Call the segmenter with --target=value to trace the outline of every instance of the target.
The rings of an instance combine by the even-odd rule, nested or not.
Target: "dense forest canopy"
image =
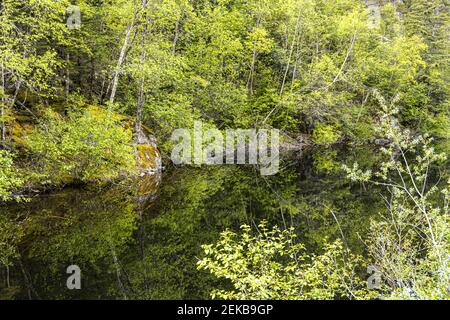
[[[139,174],[139,155],[157,148],[142,136],[154,136],[166,166],[170,166],[171,134],[176,128],[192,128],[195,121],[202,121],[205,128],[224,130],[231,128],[280,129],[283,143],[321,147],[326,149],[317,160],[327,172],[342,169],[328,158],[333,145],[352,147],[370,144],[383,146],[381,152],[387,159],[375,161],[379,168],[367,170],[348,163],[345,168],[349,181],[391,188],[387,209],[395,222],[371,223],[371,238],[366,243],[369,254],[380,266],[392,282],[381,292],[385,297],[448,298],[449,271],[447,263],[450,239],[448,201],[448,187],[438,184],[448,179],[446,155],[450,150],[449,49],[449,5],[445,0],[79,0],[1,0],[0,10],[0,203],[27,201],[29,192],[71,185],[102,185]],[[342,261],[340,254],[347,250],[341,241],[322,244],[323,252],[315,258],[304,252],[301,245],[293,247],[284,245],[294,239],[290,229],[270,228],[262,221],[263,233],[253,237],[250,226],[244,226],[241,234],[226,231],[215,245],[205,245],[205,256],[198,267],[231,280],[234,291],[215,290],[213,296],[224,298],[371,298],[364,288],[364,281],[357,280],[356,266],[361,266],[360,258],[352,255]],[[17,248],[23,236],[22,222],[0,216],[0,264],[9,268],[17,258]],[[306,263],[279,264],[276,251],[284,258],[298,254]],[[257,253],[266,248],[274,260],[269,267]],[[246,260],[261,266],[262,274],[244,266]],[[394,232],[412,225],[419,231]],[[234,259],[241,269],[232,268],[227,259]],[[305,286],[312,289],[299,295],[297,288]],[[228,247],[229,257],[217,254]],[[416,269],[402,270],[408,264],[417,265]],[[398,173],[397,180],[391,180],[389,172]],[[244,254],[237,249],[243,246],[250,250]],[[260,287],[250,281],[259,278]],[[431,188],[432,177],[439,181]]]
[[[9,149],[16,149],[15,140],[25,134],[14,130],[21,117],[28,117],[30,122],[45,120],[47,108],[64,114],[69,109],[81,110],[84,105],[97,105],[129,116],[151,127],[163,144],[174,128],[191,126],[194,119],[201,119],[219,128],[234,127],[274,126],[292,135],[303,133],[313,134],[319,143],[330,143],[345,140],[360,142],[373,138],[372,128],[379,106],[371,93],[375,88],[388,100],[399,94],[400,122],[416,131],[430,132],[439,137],[448,137],[448,9],[445,1],[380,1],[381,21],[374,25],[370,23],[370,14],[363,0],[320,1],[180,1],[78,1],[81,15],[80,28],[67,28],[69,1],[2,1],[1,29],[2,71],[2,145]]]

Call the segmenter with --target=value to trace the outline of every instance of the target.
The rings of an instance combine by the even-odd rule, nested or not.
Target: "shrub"
[[[45,120],[40,123],[35,131],[26,138],[27,145],[31,154],[31,158],[35,165],[36,170],[44,182],[53,183],[66,182],[72,180],[78,180],[83,182],[94,181],[106,181],[116,178],[120,175],[133,172],[135,167],[134,149],[132,145],[132,131],[123,126],[115,114],[95,108],[91,108],[81,112],[70,112],[67,118],[51,111],[47,112]]]
[[[365,288],[367,283],[357,276],[356,267],[362,260],[345,249],[341,241],[337,241],[324,247],[322,255],[311,255],[307,253],[303,244],[296,242],[293,229],[281,230],[277,227],[269,229],[265,221],[258,226],[258,233],[254,233],[248,225],[241,226],[243,232],[239,235],[231,231],[222,232],[220,239],[217,243],[203,246],[206,257],[198,262],[198,268],[208,270],[219,278],[229,279],[234,290],[229,291],[216,289],[212,293],[212,298],[227,299],[248,299],[252,300],[261,299],[313,299],[360,298],[368,296]]]
[[[0,200],[6,201],[11,198],[11,193],[14,189],[18,188],[22,185],[23,181],[19,176],[18,170],[14,167],[13,156],[11,153],[5,150],[0,150]]]
[[[315,143],[321,145],[328,145],[336,143],[340,138],[341,137],[341,133],[336,125],[329,125],[319,124],[314,130],[312,138]]]

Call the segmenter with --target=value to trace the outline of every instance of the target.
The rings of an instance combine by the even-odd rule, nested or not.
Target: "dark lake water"
[[[45,299],[207,299],[212,287],[226,285],[206,272],[197,270],[196,263],[202,255],[201,245],[216,241],[222,231],[228,228],[238,231],[241,224],[257,224],[264,219],[283,228],[293,226],[309,251],[318,253],[323,243],[344,236],[346,244],[355,252],[364,254],[364,247],[360,239],[367,230],[370,219],[381,207],[378,191],[348,182],[340,170],[341,163],[351,164],[356,161],[371,167],[377,160],[377,154],[368,147],[353,150],[327,149],[283,155],[279,174],[272,176],[261,176],[257,167],[235,165],[171,168],[160,175],[147,176],[133,182],[127,181],[103,188],[69,188],[56,192],[32,197],[31,202],[0,207],[0,213],[21,222],[26,232],[20,246],[20,256],[9,272],[9,287],[6,286],[6,270],[0,270],[0,296],[4,298]],[[82,271],[82,290],[68,290],[66,286],[68,265],[78,265]]]

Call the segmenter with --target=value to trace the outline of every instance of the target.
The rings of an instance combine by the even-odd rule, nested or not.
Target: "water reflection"
[[[197,270],[196,263],[201,253],[200,244],[214,242],[225,228],[237,229],[242,223],[257,224],[262,218],[282,227],[294,226],[309,250],[318,250],[324,242],[341,236],[341,230],[349,247],[362,254],[364,249],[358,237],[367,229],[370,216],[374,214],[380,206],[377,195],[358,185],[350,185],[339,172],[340,162],[352,162],[356,159],[369,165],[377,161],[373,154],[364,150],[349,150],[319,151],[301,156],[285,157],[279,173],[275,176],[263,177],[256,168],[248,166],[226,166],[174,169],[161,175],[146,176],[132,183],[128,182],[102,190],[67,189],[61,192],[39,196],[30,203],[10,205],[0,208],[0,214],[13,218],[23,226],[24,234],[19,246],[19,254],[9,272],[9,288],[6,282],[6,272],[0,273],[0,294],[3,298],[62,299],[76,298],[159,299],[208,299],[210,290],[218,282],[208,274]],[[82,289],[70,291],[66,287],[66,266],[76,264],[82,269]]]

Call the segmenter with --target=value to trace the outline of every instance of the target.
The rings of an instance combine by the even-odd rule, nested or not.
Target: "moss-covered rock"
[[[140,173],[143,174],[152,173],[160,171],[161,167],[161,157],[159,152],[156,146],[152,144],[138,144],[136,147],[137,158],[138,168]]]
[[[131,132],[133,137],[137,172],[141,176],[161,171],[161,155],[159,150],[151,128],[146,127],[143,123],[138,131],[136,124],[135,119],[100,106],[90,104],[79,101],[75,103],[78,110],[82,110],[85,114],[89,114],[94,118],[100,118],[106,115],[109,121]],[[5,145],[14,150],[19,150],[21,155],[30,153],[29,145],[26,139],[36,131],[39,125],[37,120],[37,116],[44,119],[50,110],[60,117],[62,121],[67,119],[67,112],[72,110],[65,105],[56,105],[41,107],[34,108],[33,111],[27,110],[15,110],[11,115],[12,120],[8,123],[6,132],[7,136]],[[70,173],[59,178],[65,184],[71,184],[74,180]],[[26,161],[25,157],[18,157],[22,161]]]

